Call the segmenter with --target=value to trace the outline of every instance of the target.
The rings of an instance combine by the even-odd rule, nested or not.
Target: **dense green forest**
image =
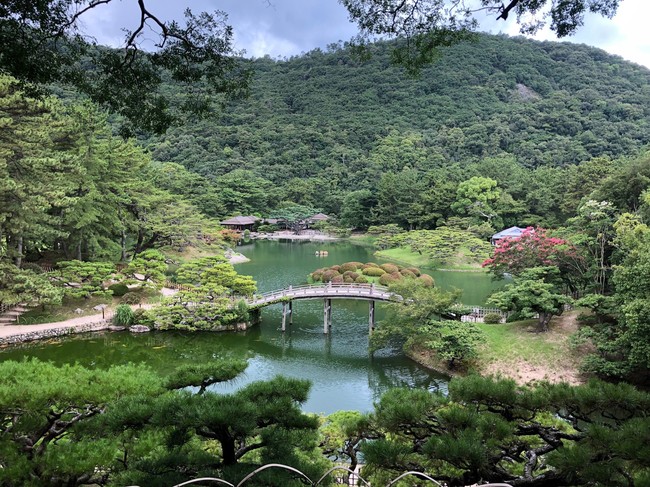
[[[443,49],[440,58],[414,79],[390,62],[390,42],[370,46],[371,59],[362,61],[345,45],[331,45],[327,51],[316,50],[287,60],[259,59],[251,62],[255,75],[250,99],[227,103],[220,116],[174,128],[162,136],[144,140],[155,161],[179,163],[220,186],[221,207],[213,207],[222,215],[263,211],[281,201],[315,205],[338,216],[348,212],[347,224],[363,228],[372,223],[399,223],[405,227],[432,228],[451,215],[448,202],[441,193],[454,195],[459,183],[474,176],[490,176],[517,202],[507,223],[551,223],[563,220],[571,211],[571,202],[537,201],[546,192],[558,196],[576,190],[575,172],[570,167],[596,158],[613,159],[634,153],[650,141],[650,71],[597,49],[581,45],[482,35],[474,42],[467,42]],[[364,221],[351,214],[360,206],[366,211]]]

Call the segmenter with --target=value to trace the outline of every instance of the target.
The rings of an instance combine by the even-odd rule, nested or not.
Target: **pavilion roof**
[[[261,219],[254,216],[237,216],[220,222],[220,224],[225,225],[250,225],[255,223]]]
[[[508,238],[508,237],[512,238],[521,236],[525,229],[515,226],[513,226],[495,234],[492,236],[492,240],[499,239]]]

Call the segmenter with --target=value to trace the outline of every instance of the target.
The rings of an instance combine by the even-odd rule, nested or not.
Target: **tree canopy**
[[[233,95],[246,93],[248,85],[248,71],[236,57],[232,44],[233,33],[224,12],[194,14],[187,8],[183,20],[162,21],[146,0],[138,0],[139,17],[126,24],[122,50],[97,47],[93,38],[83,30],[84,15],[95,9],[99,10],[112,0],[55,0],[39,2],[4,2],[0,8],[0,70],[39,90],[43,85],[55,82],[72,86],[95,102],[124,117],[128,122],[123,128],[127,132],[134,127],[155,132],[165,131],[183,111],[205,115],[215,106],[213,95],[224,94]],[[161,83],[166,76],[187,87],[183,97],[171,97],[161,89]],[[153,35],[153,46],[146,46],[151,40]]]
[[[362,44],[375,37],[402,38],[406,41],[398,45],[393,54],[394,59],[416,73],[423,65],[432,61],[438,53],[437,49],[468,38],[470,33],[480,27],[479,14],[486,14],[505,21],[514,13],[521,33],[534,33],[546,25],[560,38],[571,35],[583,24],[586,12],[596,13],[609,18],[614,17],[620,0],[575,0],[558,2],[546,0],[537,1],[511,0],[505,3],[499,0],[483,0],[479,2],[441,2],[437,0],[341,0],[349,11],[351,19],[358,24],[360,31],[357,40]]]

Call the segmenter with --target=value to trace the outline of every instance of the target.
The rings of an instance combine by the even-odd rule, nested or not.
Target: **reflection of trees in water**
[[[447,392],[448,377],[423,369],[415,363],[399,363],[393,358],[374,358],[372,361],[373,366],[368,367],[368,385],[375,398],[379,397],[389,389],[395,387],[402,387],[412,389],[423,389],[433,391],[440,391],[446,394]]]

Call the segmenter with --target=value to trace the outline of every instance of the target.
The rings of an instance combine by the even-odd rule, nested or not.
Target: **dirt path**
[[[106,316],[110,316],[112,311],[110,308],[106,308],[105,314],[100,313],[82,316],[62,321],[56,322],[28,325],[6,325],[0,327],[0,339],[17,335],[27,335],[36,332],[47,330],[74,328],[78,326],[87,325],[104,321]],[[166,297],[176,294],[178,290],[167,288],[161,288],[161,294]],[[157,305],[154,304],[144,304],[140,305],[131,305],[134,310],[139,308],[150,309]]]

